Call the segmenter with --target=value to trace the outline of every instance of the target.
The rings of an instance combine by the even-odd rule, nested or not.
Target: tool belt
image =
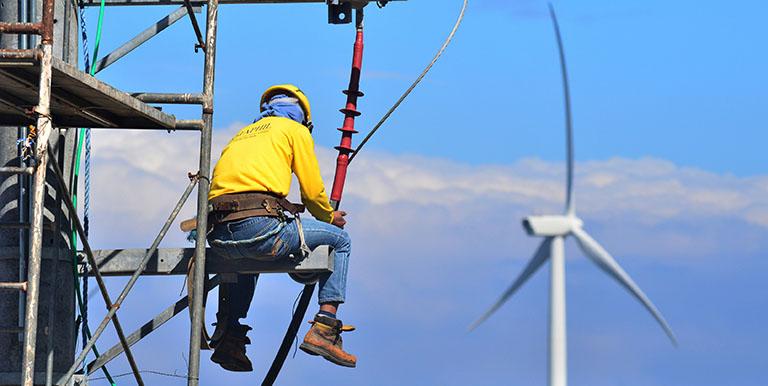
[[[287,212],[294,216],[305,211],[305,206],[300,204],[295,204],[290,202],[286,199],[273,193],[261,192],[242,192],[222,195],[214,198],[209,201],[209,226],[214,226],[220,223],[244,219],[250,217],[261,216],[285,218]]]

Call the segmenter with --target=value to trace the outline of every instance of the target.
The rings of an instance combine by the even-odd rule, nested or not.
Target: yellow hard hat
[[[298,99],[298,102],[305,114],[306,125],[310,126],[312,121],[311,114],[310,104],[307,97],[297,86],[290,84],[283,84],[281,85],[275,85],[268,88],[263,94],[261,98],[260,105],[261,106],[268,102],[271,97],[278,94],[286,94],[294,97]]]

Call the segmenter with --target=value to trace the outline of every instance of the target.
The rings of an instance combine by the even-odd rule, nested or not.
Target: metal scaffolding
[[[189,306],[191,314],[189,353],[188,386],[199,385],[200,350],[203,345],[203,302],[207,292],[236,273],[254,273],[275,272],[307,274],[331,271],[333,267],[332,251],[321,246],[300,262],[291,261],[231,263],[206,250],[206,235],[211,163],[211,143],[214,107],[214,82],[219,4],[298,3],[328,3],[330,24],[351,23],[352,8],[362,9],[369,1],[354,0],[105,0],[106,6],[177,5],[181,6],[94,64],[96,72],[103,70],[186,15],[192,24],[198,48],[204,52],[202,93],[125,93],[81,71],[52,55],[55,0],[37,0],[42,2],[42,16],[39,22],[0,23],[0,34],[40,35],[40,45],[34,48],[0,50],[0,125],[33,125],[37,128],[33,165],[0,167],[0,174],[32,175],[32,213],[28,224],[10,224],[17,227],[27,226],[31,233],[31,245],[27,263],[26,281],[0,283],[0,290],[26,291],[26,301],[23,332],[23,357],[20,383],[25,386],[34,385],[41,261],[42,257],[44,195],[47,173],[51,172],[56,183],[52,184],[68,209],[83,249],[80,255],[89,265],[89,275],[95,278],[108,311],[69,369],[55,384],[69,385],[96,342],[111,322],[121,342],[86,366],[86,375],[91,374],[122,353],[126,356],[138,385],[145,384],[130,347]],[[49,155],[49,139],[55,127],[120,128],[200,131],[199,167],[197,173],[190,175],[190,182],[149,249],[93,250],[79,218],[59,161]],[[141,275],[164,274],[186,274],[190,265],[192,289],[188,297],[184,297],[127,336],[118,318],[117,311]],[[197,237],[194,249],[161,249],[157,248],[195,187],[197,187]],[[182,120],[159,110],[148,103],[200,105],[201,119]],[[109,275],[131,276],[129,280],[115,300],[110,297],[103,277]],[[207,10],[204,29],[198,24],[195,14],[201,12],[202,5]],[[85,6],[99,6],[99,0],[82,0]],[[207,280],[208,273],[217,275],[211,280]]]

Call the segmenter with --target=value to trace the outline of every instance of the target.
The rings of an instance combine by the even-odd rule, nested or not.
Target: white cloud
[[[345,191],[345,206],[354,208],[350,219],[358,224],[350,228],[402,239],[415,232],[427,243],[450,243],[475,236],[471,233],[485,224],[505,228],[505,234],[520,234],[519,217],[529,214],[556,213],[562,211],[564,199],[564,171],[561,163],[532,159],[523,159],[508,165],[470,165],[448,160],[409,155],[368,152],[353,162]],[[764,230],[768,225],[768,176],[742,178],[679,166],[665,160],[612,158],[608,160],[576,163],[576,205],[588,228],[604,229],[607,234],[621,228],[628,240],[633,233],[668,241],[669,251],[659,253],[665,257],[682,250],[676,246],[697,244],[701,236],[698,231],[754,226]],[[107,225],[114,231],[101,233],[113,241],[118,234],[121,240],[139,244],[148,242],[149,235],[158,229],[188,182],[186,173],[197,170],[198,137],[196,133],[167,133],[126,131],[103,134],[97,131],[94,137],[94,228]],[[317,150],[326,183],[330,186],[335,160],[335,150],[319,146]],[[214,161],[238,126],[215,131],[213,153]],[[639,249],[621,248],[622,253],[636,255],[648,252],[641,244],[623,240],[621,244],[632,245]],[[194,194],[182,216],[192,216],[195,199]],[[176,242],[182,239],[181,235],[172,235],[170,240]],[[661,231],[665,225],[675,224],[674,229]]]
[[[655,159],[642,159],[634,160],[615,158],[610,160],[579,163],[576,170],[576,204],[584,216],[600,221],[618,217],[633,217],[652,223],[674,220],[698,219],[722,216],[745,221],[764,226],[764,211],[768,203],[768,177],[740,178],[677,166],[669,162]],[[559,212],[564,202],[564,170],[561,164],[526,158],[508,166],[470,166],[448,161],[409,156],[394,156],[383,154],[369,154],[354,166],[347,192],[373,204],[394,202],[431,203],[448,207],[469,203],[475,206],[482,206],[484,201],[524,207],[531,212]],[[322,154],[329,158],[333,154]]]

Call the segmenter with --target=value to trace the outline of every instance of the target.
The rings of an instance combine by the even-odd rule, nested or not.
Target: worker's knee
[[[351,239],[349,235],[346,231],[331,224],[312,219],[302,220],[304,234],[307,244],[313,249],[322,245],[329,245],[338,253],[342,252],[349,253],[351,246]],[[297,232],[296,241],[298,244],[298,228],[292,228]]]
[[[334,246],[336,250],[343,250],[347,252],[351,251],[351,238],[348,233],[348,232],[342,229],[339,229],[337,245]]]

